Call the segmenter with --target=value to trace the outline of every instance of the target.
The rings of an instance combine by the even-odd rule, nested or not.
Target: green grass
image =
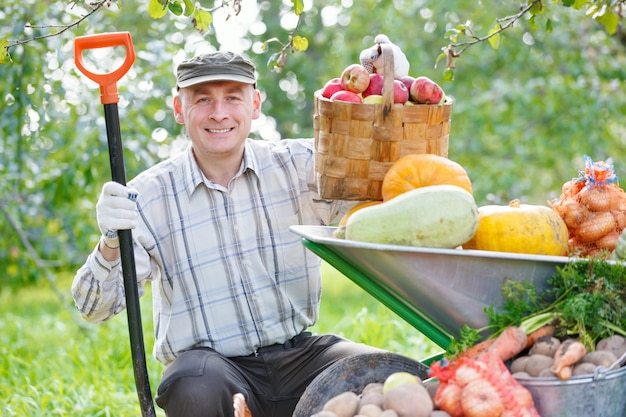
[[[45,282],[40,282],[38,286],[14,291],[2,290],[0,294],[0,416],[49,416],[78,417],[97,416],[134,417],[140,415],[133,377],[127,330],[126,314],[121,314],[103,325],[90,325],[76,320]],[[400,353],[419,360],[441,350],[421,334],[331,267],[324,265],[324,288],[320,322],[311,330],[317,333],[332,332],[354,340]],[[142,312],[149,376],[152,390],[155,391],[163,368],[151,355],[153,340],[149,293],[142,300]],[[58,285],[68,294],[72,277],[61,277]],[[158,408],[157,416],[165,416]]]

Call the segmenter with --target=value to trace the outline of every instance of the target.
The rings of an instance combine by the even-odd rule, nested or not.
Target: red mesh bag
[[[550,202],[551,206],[560,216],[568,227],[569,239],[568,251],[570,256],[608,258],[626,225],[626,193],[621,189],[612,165],[604,161],[594,162],[589,156],[585,155],[585,170],[578,177],[564,183],[560,197]]]
[[[531,393],[514,378],[504,363],[497,354],[488,353],[477,359],[464,357],[448,363],[442,362],[436,362],[431,365],[431,376],[437,378],[440,383],[435,395],[435,403],[438,409],[445,411],[453,417],[540,417],[535,407]]]

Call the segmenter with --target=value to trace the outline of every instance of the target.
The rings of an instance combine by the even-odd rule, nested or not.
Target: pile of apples
[[[378,73],[370,73],[363,65],[354,63],[347,66],[342,72],[341,77],[331,79],[322,87],[321,95],[332,101],[342,101],[367,104],[382,103],[383,75]],[[394,80],[394,102],[405,105],[424,104],[441,104],[445,99],[445,94],[443,90],[437,83],[425,76],[414,77],[406,75]]]

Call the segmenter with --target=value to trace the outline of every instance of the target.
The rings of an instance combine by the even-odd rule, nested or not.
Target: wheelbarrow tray
[[[431,248],[367,243],[333,238],[334,227],[298,225],[291,227],[291,231],[301,236],[303,244],[399,315],[440,346],[446,349],[452,336],[457,339],[464,324],[474,328],[481,328],[488,324],[488,318],[484,311],[487,306],[500,306],[504,302],[501,293],[503,281],[508,278],[517,281],[531,281],[540,292],[547,288],[547,281],[556,271],[557,267],[565,265],[571,258],[563,256],[547,256],[472,250]]]

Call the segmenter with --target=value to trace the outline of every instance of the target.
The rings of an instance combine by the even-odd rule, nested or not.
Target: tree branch
[[[530,11],[536,5],[541,4],[542,0],[534,0],[525,7],[521,8],[519,12],[513,15],[497,19],[498,29],[497,29],[482,37],[475,36],[471,31],[469,35],[472,39],[471,41],[456,43],[451,43],[445,47],[443,49],[447,56],[447,64],[448,68],[454,68],[454,59],[460,57],[463,52],[470,47],[478,43],[484,42],[510,28],[522,17]]]
[[[76,21],[66,26],[64,25],[52,26],[54,25],[44,25],[40,26],[26,25],[26,27],[31,28],[62,28],[56,32],[34,37],[21,40],[14,41],[9,43],[6,47],[7,53],[10,48],[33,41],[35,41],[57,36],[72,28],[74,28],[87,19],[105,5],[110,3],[110,0],[102,0],[90,4],[91,10],[86,14]]]

